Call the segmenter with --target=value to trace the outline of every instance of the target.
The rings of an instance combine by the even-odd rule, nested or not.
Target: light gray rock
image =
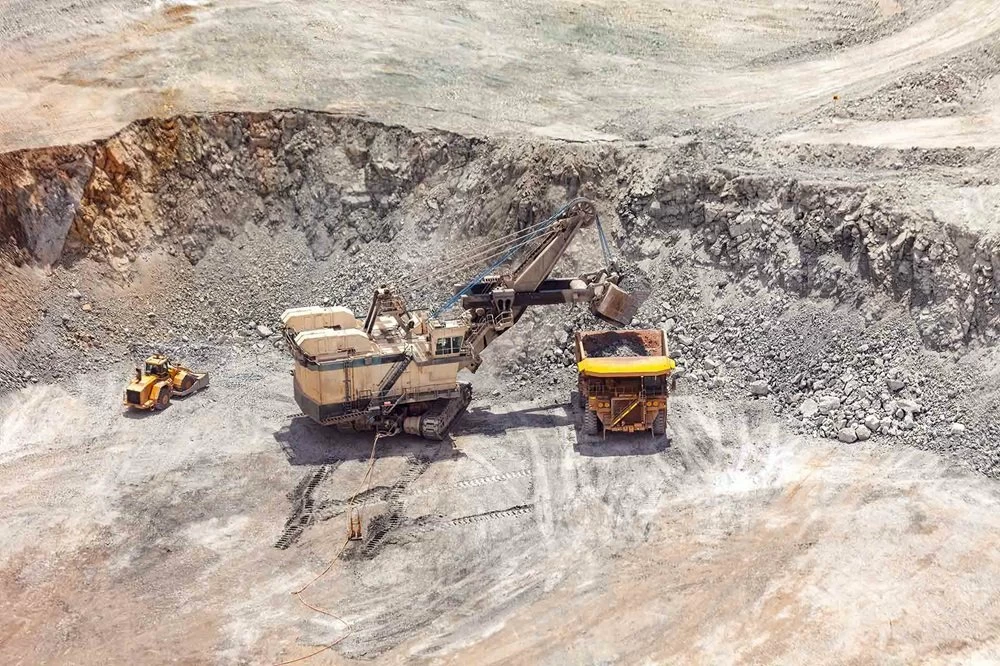
[[[818,412],[825,415],[840,408],[841,404],[841,399],[836,396],[822,396],[818,403]]]
[[[964,433],[966,428],[964,424],[956,422],[951,424],[950,431],[951,435],[960,435]]]
[[[858,440],[858,437],[854,429],[850,428],[844,428],[839,430],[837,438],[838,437],[839,441],[846,443],[852,443]]]
[[[261,338],[265,338],[270,337],[273,333],[272,329],[262,324],[256,327],[256,331]]]
[[[803,401],[799,408],[799,411],[802,416],[806,418],[813,418],[818,412],[818,403],[810,398]]]
[[[873,433],[878,432],[881,426],[879,419],[873,416],[867,416],[864,421],[864,425]]]
[[[891,378],[886,380],[887,385],[890,391],[894,392],[898,392],[906,387],[906,383],[899,379]]]
[[[863,425],[858,425],[854,430],[856,436],[859,441],[865,441],[871,438],[872,432],[867,426]]]
[[[74,288],[68,293],[69,297],[77,300],[82,299],[83,295],[78,289]]]
[[[767,396],[771,391],[767,381],[765,380],[758,380],[751,383],[749,388],[752,394],[758,396]]]

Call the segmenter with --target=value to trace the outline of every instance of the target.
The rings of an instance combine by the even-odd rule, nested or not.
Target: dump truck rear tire
[[[583,425],[583,430],[586,435],[598,435],[600,431],[600,421],[596,412],[592,410],[588,410],[584,412]]]
[[[652,431],[654,436],[662,436],[666,434],[666,409],[661,409],[657,414],[652,423]]]

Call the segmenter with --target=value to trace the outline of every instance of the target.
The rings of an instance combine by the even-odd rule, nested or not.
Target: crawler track
[[[531,513],[534,509],[534,504],[525,504],[516,506],[501,510],[492,511],[455,518],[450,521],[450,526],[461,526],[489,521],[519,517]]]
[[[314,522],[316,505],[314,494],[317,488],[340,463],[322,465],[303,479],[292,493],[293,510],[286,522],[282,533],[273,546],[281,550],[287,549],[299,539],[307,526]]]
[[[425,472],[430,465],[430,461],[411,454],[407,456],[407,467],[399,478],[390,488],[386,499],[387,503],[387,508],[385,513],[371,520],[368,527],[369,532],[362,551],[363,557],[370,558],[376,556],[385,543],[390,532],[398,528],[404,522],[404,502],[402,496],[408,486]]]

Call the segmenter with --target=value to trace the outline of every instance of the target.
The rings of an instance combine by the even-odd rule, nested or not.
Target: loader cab
[[[144,374],[159,377],[163,377],[167,376],[169,367],[167,359],[163,358],[152,357],[145,360]]]

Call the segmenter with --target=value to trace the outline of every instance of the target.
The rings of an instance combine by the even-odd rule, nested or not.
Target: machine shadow
[[[151,409],[147,410],[131,409],[124,409],[123,414],[124,418],[135,420],[139,420],[152,417],[153,415],[161,413],[159,411]],[[160,410],[164,412],[168,410]]]
[[[494,412],[488,407],[477,407],[469,410],[458,418],[451,428],[453,435],[500,435],[510,430],[522,428],[548,428],[575,424],[566,404],[551,404],[528,407],[524,409],[500,412]]]
[[[499,412],[492,412],[489,407],[478,407],[467,411],[452,428],[454,435],[499,435],[522,428],[551,428],[565,426],[573,426],[573,449],[581,455],[591,457],[616,457],[659,454],[669,448],[670,441],[668,437],[654,437],[649,433],[609,433],[605,436],[588,436],[581,432],[582,419],[580,410],[574,407],[575,402],[533,406],[518,410]]]
[[[341,432],[335,428],[319,425],[307,417],[302,416],[294,418],[273,434],[292,466],[321,465],[350,460],[367,460],[371,454],[374,432]],[[375,459],[414,456],[430,462],[458,459],[465,456],[455,446],[450,437],[440,441],[434,441],[408,435],[401,434],[380,439],[375,450]]]
[[[649,432],[641,433],[625,433],[617,432],[594,436],[585,435],[577,427],[575,434],[574,450],[581,455],[591,457],[620,457],[650,455],[660,454],[668,449],[670,445],[670,439],[665,436],[652,436]]]

